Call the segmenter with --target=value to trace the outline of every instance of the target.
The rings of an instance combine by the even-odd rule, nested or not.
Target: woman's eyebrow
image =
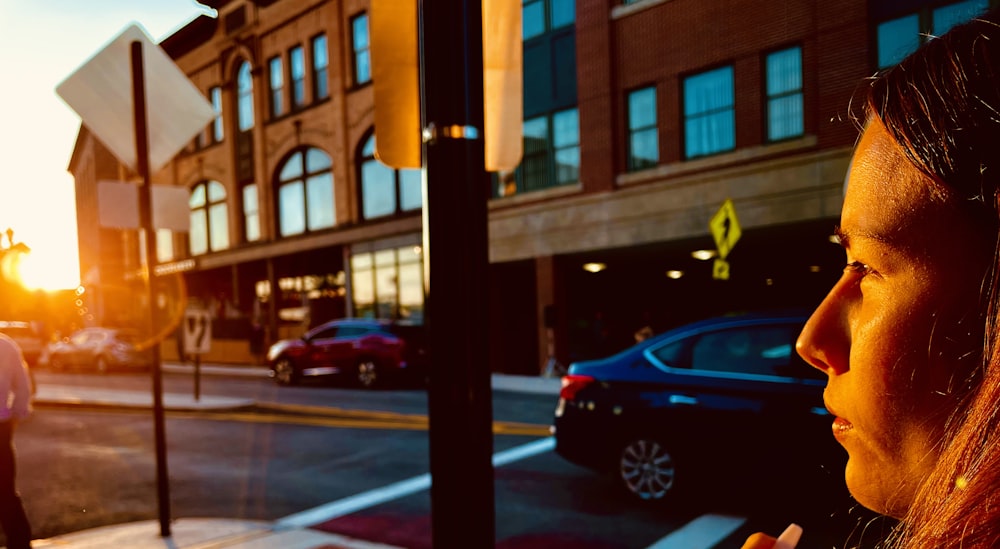
[[[895,242],[891,237],[884,234],[867,231],[848,231],[837,225],[834,230],[834,233],[837,237],[841,246],[846,249],[850,247],[850,242],[854,239],[858,238],[871,240],[891,246],[895,246]]]

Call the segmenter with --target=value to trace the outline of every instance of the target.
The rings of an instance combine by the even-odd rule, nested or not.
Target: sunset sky
[[[80,278],[78,259],[73,181],[67,169],[80,122],[78,115],[59,98],[55,87],[133,22],[139,23],[157,42],[207,9],[192,0],[0,0],[0,65],[4,70],[5,84],[0,92],[0,209],[0,232],[13,227],[16,241],[23,242],[32,248],[32,256],[25,266],[25,283],[42,288],[69,288],[78,285]]]

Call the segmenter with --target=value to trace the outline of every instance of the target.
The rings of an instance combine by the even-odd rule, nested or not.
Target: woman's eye
[[[845,266],[844,271],[862,276],[862,277],[871,273],[872,269],[866,264],[862,262],[858,261],[854,261],[849,263]]]

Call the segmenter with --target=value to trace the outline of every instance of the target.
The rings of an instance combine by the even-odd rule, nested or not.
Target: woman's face
[[[900,517],[912,501],[916,489],[936,460],[944,420],[955,404],[952,383],[964,375],[957,357],[969,349],[961,327],[973,324],[972,318],[960,319],[976,309],[984,263],[982,238],[977,238],[971,222],[955,205],[955,199],[912,166],[878,119],[871,121],[855,151],[841,217],[840,238],[848,256],[843,275],[805,325],[796,349],[809,363],[830,376],[824,396],[828,410],[834,415],[833,434],[850,455],[845,474],[848,487],[859,503],[880,513]]]

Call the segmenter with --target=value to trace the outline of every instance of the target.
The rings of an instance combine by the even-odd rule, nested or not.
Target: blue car
[[[715,318],[680,327],[653,337],[608,358],[572,363],[564,377],[554,420],[555,452],[569,461],[597,471],[611,473],[628,493],[646,501],[669,501],[695,489],[709,486],[733,488],[733,482],[752,481],[745,488],[774,486],[783,481],[808,492],[816,481],[831,487],[842,486],[845,455],[830,433],[832,420],[821,399],[826,376],[803,362],[794,351],[794,343],[808,316],[805,312],[772,312]]]

